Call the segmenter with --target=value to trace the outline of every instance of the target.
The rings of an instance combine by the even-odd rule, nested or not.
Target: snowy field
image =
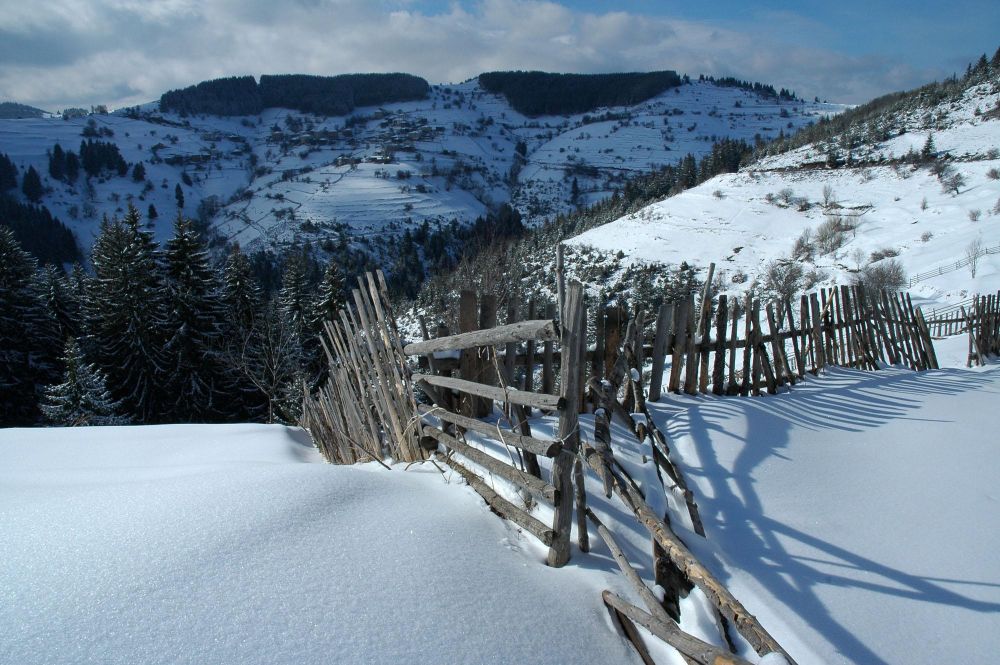
[[[457,481],[447,484],[432,465],[388,472],[376,466],[333,467],[322,463],[301,429],[250,425],[8,430],[0,432],[0,662],[21,665],[67,663],[552,663],[554,654],[566,662],[637,663],[630,646],[615,634],[596,588],[578,567],[554,572],[525,550],[518,534],[488,512],[480,498]]]
[[[635,599],[597,538],[589,556],[576,551],[566,569],[545,568],[543,546],[492,515],[472,489],[428,464],[387,471],[373,464],[339,468],[322,464],[302,431],[273,425],[0,430],[0,663],[278,663],[521,662],[637,663],[634,653],[616,633],[599,598],[603,587]],[[778,396],[753,399],[670,396],[650,408],[668,433],[696,494],[710,539],[703,542],[676,520],[680,534],[802,665],[813,663],[943,663],[959,652],[969,662],[988,662],[1000,646],[995,620],[1000,613],[997,493],[1000,476],[995,440],[1000,371],[994,364],[982,370],[947,369],[918,374],[894,368],[872,374],[836,369]],[[617,503],[605,501],[595,477],[587,478],[591,506],[613,530],[637,568],[648,580],[649,538]],[[617,455],[660,511],[652,465],[623,427],[616,425]],[[682,603],[683,628],[709,640],[715,628],[696,591]],[[656,642],[650,644],[658,663],[682,662]],[[556,423],[547,418],[533,427],[541,437]],[[581,418],[584,438],[592,437],[593,417]]]
[[[996,433],[999,427],[1000,369],[994,364],[984,371],[946,370],[917,373],[894,369],[869,374],[837,369],[779,396],[756,399],[669,398],[651,408],[666,424],[698,500],[711,546],[712,568],[799,663],[918,663],[993,662],[1000,645],[997,619],[1000,614],[1000,514],[997,510],[1000,464]]]

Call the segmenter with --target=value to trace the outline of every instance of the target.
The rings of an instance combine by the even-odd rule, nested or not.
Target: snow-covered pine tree
[[[120,403],[113,399],[106,386],[106,379],[99,370],[86,362],[76,340],[70,336],[66,343],[63,359],[65,367],[62,383],[47,387],[40,405],[42,413],[49,424],[62,426],[105,425],[119,425],[128,424],[128,419],[120,414]]]
[[[173,421],[216,422],[226,416],[226,405],[220,403],[226,381],[221,355],[222,347],[222,312],[217,275],[210,266],[207,252],[191,222],[179,213],[174,225],[174,235],[166,245],[166,276],[167,312],[165,324],[168,397],[166,416]]]
[[[263,313],[260,289],[253,275],[253,269],[247,256],[235,244],[223,268],[222,304],[224,315],[224,358],[228,369],[227,402],[234,419],[240,421],[258,421],[267,419],[267,397],[252,379],[254,372],[249,365],[257,356],[257,324]]]
[[[322,333],[323,320],[336,320],[339,310],[344,307],[344,289],[345,283],[340,264],[335,261],[329,261],[319,286],[318,299],[314,306],[310,327],[316,334]]]
[[[36,260],[21,248],[10,229],[0,226],[0,426],[29,425],[38,421],[38,387],[58,378],[57,368],[58,342],[54,321],[45,309],[41,296]]]
[[[80,335],[80,310],[81,304],[77,292],[66,275],[62,270],[51,265],[45,265],[40,275],[41,294],[47,309],[58,329],[58,339],[62,340]]]
[[[312,296],[305,257],[297,253],[291,253],[287,258],[285,263],[281,286],[278,292],[278,309],[297,337],[300,349],[307,334],[313,307]]]
[[[318,296],[313,308],[308,327],[308,333],[304,345],[304,351],[309,365],[308,372],[314,383],[325,381],[327,361],[323,352],[321,342],[324,320],[337,321],[338,311],[344,307],[344,280],[340,263],[332,259],[327,265],[320,283]]]
[[[163,292],[163,282],[158,250],[150,234],[141,230],[139,213],[131,204],[124,219],[104,220],[92,252],[94,278],[88,281],[88,292],[85,304],[88,333],[88,349],[97,365],[106,375],[113,395],[122,402],[123,409],[134,421],[142,423],[155,422],[163,418],[164,384],[166,364],[163,347],[164,343],[165,302]]]

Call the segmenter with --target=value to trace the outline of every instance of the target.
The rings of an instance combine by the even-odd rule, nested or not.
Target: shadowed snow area
[[[464,663],[637,662],[628,645],[616,635],[596,589],[576,569],[550,570],[464,485],[445,482],[432,465],[389,471],[370,465],[335,467],[322,464],[301,431],[268,425],[6,430],[0,436],[0,663]]]
[[[997,628],[1000,611],[1000,459],[998,453],[1000,371],[993,365],[985,371],[946,370],[917,373],[894,369],[868,374],[839,369],[794,388],[791,394],[755,399],[672,398],[652,406],[668,426],[696,494],[708,535],[711,566],[799,663],[926,663],[965,662],[993,662],[1000,644]]]

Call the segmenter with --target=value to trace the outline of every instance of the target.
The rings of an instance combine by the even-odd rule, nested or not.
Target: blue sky
[[[460,81],[484,71],[503,69],[594,72],[671,69],[690,74],[730,75],[792,89],[803,96],[857,104],[883,93],[914,87],[959,71],[982,53],[992,54],[1000,44],[1000,2],[981,0],[886,2],[785,0],[763,3],[711,0],[696,2],[564,0],[285,0],[47,0],[43,3],[0,0],[0,100],[14,100],[52,110],[74,105],[106,104],[116,106],[153,100],[166,90],[221,76],[289,72],[325,74],[366,71],[406,71],[436,82]]]

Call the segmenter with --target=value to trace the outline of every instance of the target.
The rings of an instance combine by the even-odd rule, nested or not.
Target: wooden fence
[[[926,323],[931,334],[940,337],[969,333],[969,348],[968,365],[976,364],[980,365],[985,364],[985,355],[1000,353],[1000,292],[995,294],[975,296],[947,310],[940,310],[928,316]]]
[[[932,333],[943,336],[964,333],[968,333],[969,349],[967,365],[985,365],[986,356],[1000,354],[1000,291],[996,294],[976,296],[966,303],[959,305],[957,309],[927,322]]]
[[[548,564],[558,567],[568,562],[574,513],[580,550],[589,551],[589,520],[647,606],[648,613],[608,591],[603,598],[641,653],[641,639],[632,622],[640,623],[696,663],[746,662],[679,629],[680,598],[696,585],[714,606],[722,642],[731,644],[724,626],[732,626],[761,654],[785,651],[675,534],[666,515],[657,515],[614,452],[609,431],[612,417],[621,420],[650,454],[665,486],[681,490],[695,535],[705,536],[698,507],[679,467],[672,461],[669,438],[657,428],[645,404],[663,391],[748,396],[774,392],[832,364],[874,370],[885,364],[902,364],[916,370],[938,367],[927,323],[906,294],[868,294],[856,287],[838,287],[803,296],[797,303],[703,297],[659,306],[654,316],[601,303],[593,308],[589,326],[582,284],[561,287],[562,312],[549,305],[508,303],[505,325],[497,325],[497,299],[464,291],[460,298],[457,334],[439,325],[433,338],[421,318],[422,341],[403,344],[389,309],[383,276],[367,274],[353,293],[355,309],[342,311],[337,322],[327,322],[323,342],[330,374],[319,392],[305,395],[303,423],[329,461],[345,463],[389,457],[400,461],[441,460],[467,481],[497,513],[515,523],[549,547]],[[602,481],[606,497],[617,496],[651,535],[655,582],[667,591],[662,600],[656,598],[624,557],[611,534],[588,508],[583,468],[588,467]],[[998,352],[999,300],[987,298],[976,306],[975,339],[980,355]],[[558,433],[553,437],[531,430],[532,410],[558,415]],[[543,522],[515,497],[547,504],[552,507],[552,523]],[[593,439],[581,436],[577,414],[594,409]]]
[[[908,287],[911,287],[918,283],[927,279],[961,269],[978,260],[980,257],[992,254],[1000,253],[1000,245],[996,245],[998,246],[981,248],[971,256],[967,256],[960,260],[923,273],[914,274],[909,278]]]
[[[389,303],[384,276],[380,271],[376,274],[370,273],[359,279],[359,288],[353,290],[354,308],[341,309],[338,321],[325,321],[321,340],[328,363],[328,378],[315,394],[305,391],[301,424],[309,431],[317,447],[329,462],[343,464],[372,460],[382,463],[385,458],[408,462],[423,459],[424,454],[419,445],[415,398],[402,350],[401,340]]]

